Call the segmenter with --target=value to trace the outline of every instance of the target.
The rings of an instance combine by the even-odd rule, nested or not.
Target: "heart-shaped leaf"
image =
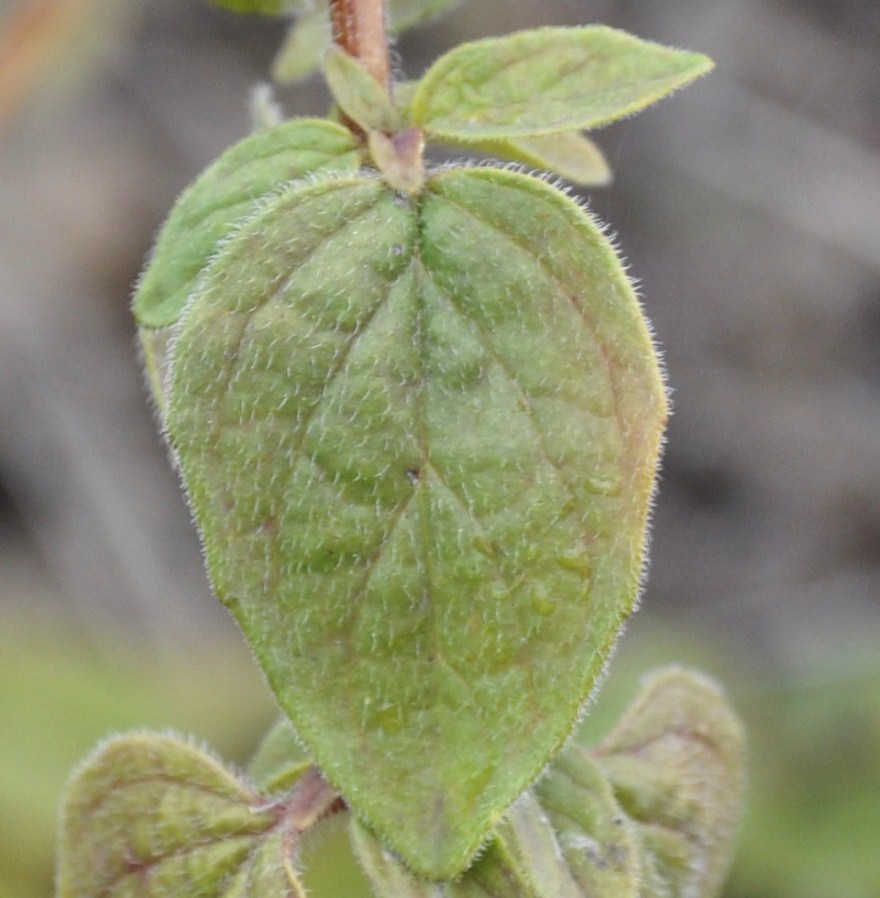
[[[340,125],[320,119],[297,119],[251,135],[226,151],[179,197],[159,234],[150,262],[139,283],[134,300],[134,313],[139,326],[153,329],[167,327],[177,320],[198,277],[214,253],[220,240],[229,236],[237,222],[253,211],[256,202],[288,180],[295,180],[310,174],[357,170],[361,162],[356,140],[348,130]]]
[[[577,28],[544,28],[460,45],[435,62],[420,82],[411,109],[412,122],[434,138],[466,142],[546,135],[594,128],[637,111],[711,70],[711,60],[699,54],[664,47],[602,25]]]
[[[281,704],[330,781],[412,868],[431,878],[451,878],[463,870],[494,824],[567,737],[637,596],[646,519],[666,406],[664,393],[645,321],[618,259],[599,229],[575,203],[536,177],[487,169],[450,169],[433,174],[420,194],[393,192],[378,177],[343,177],[287,187],[240,227],[206,269],[176,330],[167,425],[202,536],[213,587],[240,622]]]
[[[109,741],[84,763],[70,783],[62,809],[57,887],[58,898],[130,898],[137,895],[164,898],[303,898],[304,893],[286,855],[296,834],[286,817],[284,803],[268,803],[207,753],[181,740],[153,734],[134,734]]]
[[[612,784],[625,812],[638,823],[643,844],[645,895],[654,898],[711,898],[718,892],[731,859],[733,839],[741,812],[744,777],[744,739],[741,724],[718,688],[712,682],[696,674],[675,668],[652,675],[620,723],[595,751],[596,760]]]

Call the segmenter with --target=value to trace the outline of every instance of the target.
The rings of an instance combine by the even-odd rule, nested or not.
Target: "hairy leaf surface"
[[[253,211],[257,201],[287,181],[318,173],[358,170],[360,163],[356,140],[347,129],[331,122],[317,119],[297,119],[251,135],[227,150],[179,197],[160,233],[150,261],[138,286],[134,301],[134,314],[139,325],[148,328],[162,328],[171,325],[179,316],[198,276],[216,250],[218,242],[229,235],[238,221]]]
[[[642,898],[639,885],[642,871],[641,848],[634,825],[622,812],[605,777],[586,752],[574,745],[556,758],[534,789],[534,794],[528,794],[518,801],[500,834],[511,847],[538,898]]]
[[[351,824],[353,848],[361,866],[378,898],[534,898],[534,894],[516,866],[515,862],[503,843],[495,839],[463,876],[452,882],[429,882],[414,875],[356,819]]]
[[[587,898],[649,898],[641,889],[642,847],[635,824],[622,812],[602,771],[584,750],[576,747],[555,760],[534,791],[525,793],[516,801],[490,843],[473,866],[454,882],[429,883],[414,875],[361,824],[353,821],[352,840],[354,849],[378,896],[382,898]]]
[[[589,217],[566,196],[529,175],[486,169],[452,169],[433,174],[420,195],[399,195],[378,179],[360,175],[292,185],[263,206],[221,250],[202,277],[176,332],[167,425],[201,532],[214,589],[238,619],[281,703],[329,780],[414,869],[431,878],[450,878],[463,869],[495,823],[566,738],[637,596],[647,511],[666,408],[664,393],[646,325],[617,257]]]
[[[360,61],[341,48],[334,45],[325,52],[323,69],[326,81],[339,108],[351,119],[365,130],[374,129],[392,131],[398,127],[397,114],[385,89],[377,82]]]
[[[734,833],[741,813],[744,776],[744,742],[741,724],[718,688],[712,682],[696,674],[674,668],[653,675],[619,724],[595,751],[596,760],[614,788],[624,810],[637,823],[643,847],[644,898],[711,898],[718,893],[731,859]]]
[[[637,111],[686,84],[712,68],[711,60],[699,54],[668,48],[602,25],[577,28],[542,28],[460,45],[435,62],[420,82],[410,111],[413,123],[424,128],[429,137],[466,141],[538,136],[597,127]]]
[[[472,142],[464,145],[480,151],[560,175],[572,183],[584,186],[604,186],[611,182],[612,173],[602,152],[594,142],[585,136],[575,132],[568,132],[551,136],[514,138],[516,139]]]
[[[285,841],[289,835],[277,806],[270,806],[208,754],[185,742],[167,736],[136,734],[115,739],[102,746],[77,772],[69,785],[62,811],[57,889],[59,898],[130,898],[135,895],[156,898],[302,898],[303,893],[285,858]]]

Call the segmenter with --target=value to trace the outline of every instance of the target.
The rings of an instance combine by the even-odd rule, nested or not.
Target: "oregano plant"
[[[444,0],[337,0],[215,0],[236,11],[297,17],[275,67],[292,79],[320,62],[335,105],[328,119],[270,120],[221,156],[180,196],[159,237],[133,301],[150,384],[201,537],[210,583],[240,625],[283,713],[247,770],[237,772],[189,741],[153,732],[120,736],[99,747],[72,778],[62,810],[58,880],[59,898],[304,896],[303,848],[324,820],[344,820],[363,881],[380,898],[707,898],[717,892],[726,867],[741,796],[742,738],[737,720],[714,684],[677,668],[654,674],[621,722],[599,745],[584,745],[574,731],[640,590],[648,515],[667,410],[664,384],[646,321],[616,251],[590,213],[545,173],[589,187],[610,179],[602,153],[582,132],[631,114],[698,77],[712,66],[703,55],[659,46],[607,27],[545,28],[462,45],[439,58],[417,82],[395,82],[389,63],[387,26],[399,31],[453,4]],[[521,164],[427,165],[425,144],[444,144]]]

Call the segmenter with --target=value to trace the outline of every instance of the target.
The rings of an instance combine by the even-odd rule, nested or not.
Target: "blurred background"
[[[880,244],[880,7],[875,0],[474,0],[443,20],[407,34],[397,45],[407,76],[417,76],[437,54],[462,40],[543,24],[604,23],[714,56],[718,70],[671,100],[595,135],[617,173],[614,185],[590,194],[591,209],[618,232],[664,352],[675,406],[655,517],[651,572],[642,607],[621,644],[598,708],[610,717],[631,696],[640,673],[670,659],[698,665],[724,682],[750,729],[751,778],[748,809],[726,898],[876,898],[880,893]],[[208,593],[195,536],[145,397],[128,306],[132,286],[159,225],[178,192],[214,157],[249,130],[248,91],[266,74],[286,28],[281,21],[242,18],[194,0],[0,0],[0,834],[0,898],[48,898],[51,892],[56,800],[72,766],[104,735],[130,727],[172,728],[208,740],[230,759],[243,761],[274,714],[271,698],[234,627]],[[328,96],[316,78],[280,93],[288,114],[323,114]]]

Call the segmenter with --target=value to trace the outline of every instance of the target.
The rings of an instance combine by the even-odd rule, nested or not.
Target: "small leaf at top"
[[[412,124],[424,128],[430,138],[468,141],[538,136],[594,128],[637,111],[695,79],[712,68],[712,61],[700,54],[668,48],[602,25],[577,28],[549,27],[460,45],[437,60],[420,82],[411,109]]]
[[[320,68],[323,54],[332,42],[331,25],[327,3],[322,2],[304,11],[289,28],[283,42],[274,59],[271,72],[273,80],[280,84],[290,84],[310,76]]]
[[[507,809],[567,738],[635,601],[642,567],[646,518],[667,406],[657,362],[637,300],[610,243],[578,204],[537,178],[511,171],[463,168],[437,171],[410,197],[367,174],[293,183],[261,207],[213,257],[175,330],[166,423],[201,534],[213,587],[243,628],[285,712],[328,779],[359,815],[419,873],[433,879],[452,878],[464,869]]]
[[[303,898],[303,893],[285,853],[296,834],[285,823],[283,805],[270,805],[207,753],[186,742],[166,736],[144,733],[116,738],[104,744],[77,770],[66,791],[61,814],[57,892],[59,898],[262,898]]]
[[[505,140],[482,141],[459,145],[469,146],[482,152],[538,168],[561,176],[572,183],[584,186],[605,186],[612,181],[612,173],[602,152],[594,142],[585,136],[576,132],[567,132],[548,136],[513,138]]]
[[[393,131],[398,125],[398,118],[389,96],[385,90],[358,60],[341,48],[334,45],[328,48],[324,57],[324,74],[329,88],[340,109],[364,130]]]
[[[312,0],[209,0],[214,4],[236,12],[270,15],[284,15],[298,12],[309,7]]]
[[[410,28],[437,17],[449,9],[461,4],[462,0],[389,0],[388,4],[391,33],[398,34]]]
[[[273,63],[272,78],[279,83],[291,83],[307,77],[320,68],[323,53],[331,44],[331,28],[326,0],[303,10],[289,31]],[[395,35],[439,15],[447,9],[458,4],[462,0],[388,0],[388,33]]]
[[[695,898],[713,898],[718,892],[731,859],[733,839],[742,809],[744,774],[744,739],[741,723],[716,685],[700,675],[674,668],[653,675],[615,729],[593,751],[596,761],[610,781],[625,812],[639,825],[644,861],[645,898],[686,895]]]
[[[198,276],[205,267],[222,239],[228,237],[237,222],[253,211],[256,202],[284,182],[317,173],[358,170],[360,159],[356,140],[345,127],[320,119],[296,119],[273,128],[254,133],[226,151],[179,197],[160,233],[148,264],[136,290],[133,307],[136,320],[142,328],[162,328],[172,324],[180,315]]]

